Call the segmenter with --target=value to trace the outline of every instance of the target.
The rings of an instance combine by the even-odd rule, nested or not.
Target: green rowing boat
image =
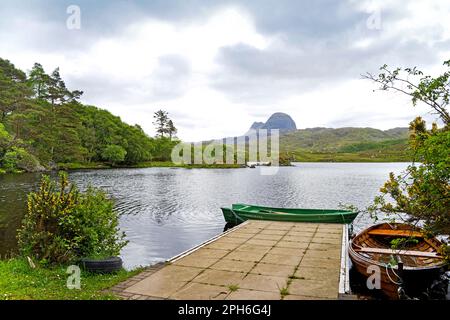
[[[359,212],[354,211],[327,209],[305,209],[283,208],[277,208],[251,205],[241,204],[233,204],[231,208],[221,207],[226,223],[238,224],[249,219],[258,220],[288,221],[293,222],[305,222],[328,223],[336,223],[349,224],[355,219]]]

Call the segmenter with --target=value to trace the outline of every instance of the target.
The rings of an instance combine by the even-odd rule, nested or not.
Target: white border
[[[344,223],[343,227],[343,231],[341,251],[341,266],[340,270],[339,291],[339,296],[346,295],[350,293],[349,274],[348,253],[349,229],[348,225]]]

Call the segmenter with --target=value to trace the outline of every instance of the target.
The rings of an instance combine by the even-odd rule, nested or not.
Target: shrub
[[[43,177],[38,191],[29,193],[27,211],[18,234],[19,246],[23,255],[34,257],[42,262],[57,263],[63,263],[73,261],[83,257],[102,257],[119,255],[121,249],[126,245],[125,234],[118,231],[119,215],[113,208],[113,202],[100,190],[89,187],[85,193],[79,192],[75,185],[69,183],[67,174],[61,172],[59,185],[47,176]]]
[[[420,117],[415,118],[410,124],[410,147],[414,155],[414,161],[419,162],[409,165],[403,173],[397,176],[391,172],[388,180],[380,190],[381,194],[375,198],[373,204],[369,207],[369,211],[374,214],[381,212],[400,218],[411,224],[422,225],[429,236],[450,235],[450,160],[449,156],[450,140],[450,115],[448,111],[448,106],[450,102],[450,60],[443,62],[448,70],[436,78],[424,76],[422,72],[415,67],[411,68],[389,70],[386,65],[379,69],[383,71],[377,77],[369,74],[368,78],[380,84],[382,90],[393,90],[405,93],[412,98],[413,105],[422,102],[431,107],[430,111],[438,115],[444,127],[438,128],[437,122],[432,124],[431,129],[427,129],[426,122]],[[444,244],[440,250],[447,262],[450,262],[450,252],[448,244]],[[407,214],[406,220],[402,214]]]
[[[102,155],[103,160],[110,162],[113,165],[124,161],[127,154],[126,150],[122,147],[118,145],[109,145],[103,150]]]
[[[32,154],[28,153],[25,149],[17,147],[13,147],[5,153],[2,160],[2,166],[6,172],[13,172],[21,170],[24,170],[28,172],[33,172],[41,170],[41,166],[38,160]]]

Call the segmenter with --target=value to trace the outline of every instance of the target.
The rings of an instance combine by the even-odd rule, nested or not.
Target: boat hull
[[[376,268],[380,273],[380,287],[374,289],[379,289],[387,298],[395,300],[399,299],[399,291],[400,283],[402,283],[402,287],[408,295],[417,296],[427,289],[434,279],[437,279],[443,270],[444,262],[440,262],[436,259],[424,258],[422,264],[415,266],[406,264],[403,269],[401,279],[399,278],[400,272],[397,266],[393,266],[381,261],[381,255],[373,255],[363,254],[357,250],[363,247],[377,244],[379,246],[377,239],[371,239],[366,235],[373,230],[379,230],[383,228],[391,228],[402,224],[380,224],[371,227],[363,231],[354,238],[350,244],[348,250],[349,256],[355,269],[363,276],[364,280],[373,283],[373,276]],[[422,249],[425,253],[435,251],[439,245],[439,241],[436,238],[431,240],[424,240],[425,244],[418,244],[415,250]],[[415,228],[410,229],[416,232],[421,229]],[[408,258],[398,254],[403,259]],[[423,258],[415,258],[417,261]],[[365,241],[361,240],[364,237],[366,237]]]
[[[299,222],[332,223],[343,223],[347,224],[352,222],[359,213],[355,212],[340,210],[302,209],[279,208],[256,206],[239,204],[235,204],[230,208],[221,208],[224,218],[227,223],[238,224],[247,220],[265,220],[276,221]]]

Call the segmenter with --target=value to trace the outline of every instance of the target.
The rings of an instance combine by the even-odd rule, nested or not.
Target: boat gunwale
[[[355,245],[354,240],[363,235],[369,231],[375,229],[379,226],[389,224],[389,225],[396,224],[401,224],[399,223],[380,223],[371,226],[359,232],[350,242],[348,249],[349,255],[352,259],[352,255],[357,257],[358,259],[363,260],[369,264],[378,266],[384,268],[388,267],[395,270],[398,269],[398,266],[389,266],[389,265],[370,258],[368,258],[359,252],[355,251],[353,247]],[[403,269],[410,271],[423,271],[442,268],[445,264],[445,261],[441,259],[442,261],[437,264],[421,266],[404,266]],[[436,240],[441,243],[437,238]]]
[[[287,208],[282,208],[259,206],[254,205],[236,204],[241,205],[245,206],[242,208],[224,207],[220,207],[220,209],[231,210],[235,212],[240,212],[254,214],[277,214],[277,215],[281,214],[292,215],[296,216],[300,214],[304,214],[310,216],[326,215],[329,216],[335,215],[337,216],[344,215],[359,214],[360,211],[343,210],[337,209],[309,209]],[[257,212],[246,210],[251,207],[256,208],[265,208],[275,210],[280,210],[280,212],[263,212],[257,211]],[[313,211],[312,213],[300,212],[296,213],[286,212],[282,210],[288,210],[309,211]]]

